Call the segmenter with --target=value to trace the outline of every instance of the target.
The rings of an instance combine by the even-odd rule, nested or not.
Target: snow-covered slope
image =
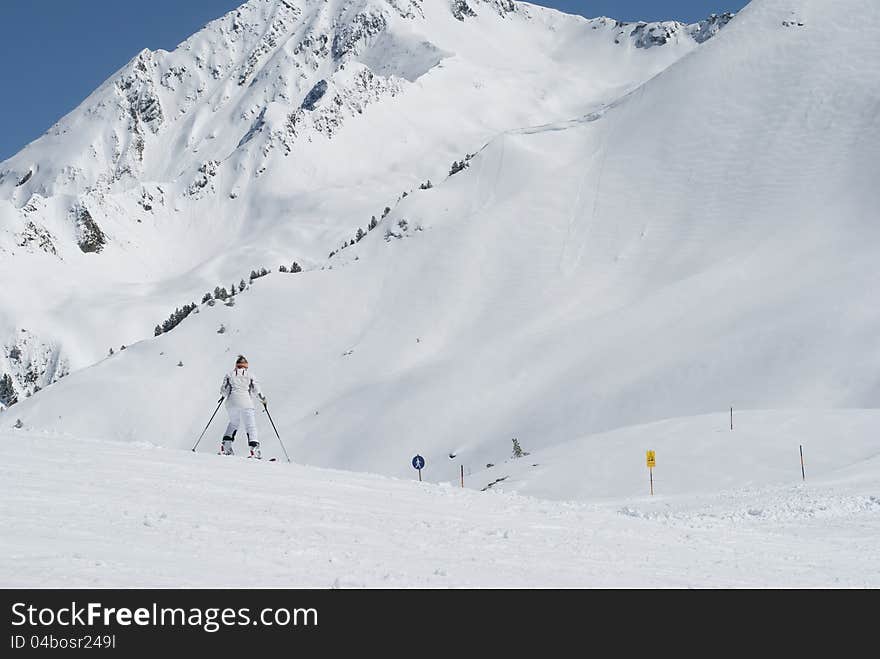
[[[694,476],[681,480],[682,465],[701,452],[706,444],[705,422],[677,421],[675,440],[657,443],[656,496],[649,497],[641,448],[653,431],[632,432],[629,457],[618,443],[595,439],[591,460],[625,458],[613,466],[622,478],[589,487],[604,500],[584,503],[546,501],[498,491],[476,492],[448,483],[439,485],[372,476],[161,449],[145,444],[108,443],[13,431],[0,433],[0,524],[9,531],[0,535],[0,584],[6,587],[612,587],[880,587],[880,482],[878,434],[867,429],[865,412],[851,425],[840,411],[834,419],[853,432],[846,437],[866,452],[830,462],[821,457],[838,453],[839,437],[825,431],[830,417],[820,415],[815,426],[802,425],[808,481],[802,482],[796,452],[774,476],[745,460],[745,450],[728,452],[724,483]],[[769,424],[785,436],[784,416],[739,415],[737,422]],[[640,470],[640,491],[625,494],[629,460]],[[585,463],[584,477],[596,477],[596,470]],[[584,491],[575,483],[571,494]]]
[[[791,484],[806,475],[811,479],[856,471],[870,475],[880,459],[880,441],[874,438],[880,422],[880,411],[874,410],[771,410],[735,412],[732,431],[728,413],[671,419],[592,435],[516,458],[511,455],[503,461],[473,473],[468,479],[472,486],[535,496],[547,499],[591,501],[640,497],[649,491],[650,483],[645,452],[653,449],[656,459],[653,481],[656,494],[686,497],[696,494]],[[799,458],[804,450],[804,470]]]
[[[0,523],[16,532],[0,536],[0,581],[7,585],[868,586],[880,584],[877,409],[880,394],[878,188],[873,174],[880,157],[880,7],[868,0],[755,0],[713,40],[694,46],[721,23],[675,28],[661,47],[663,29],[581,20],[524,5],[443,3],[326,3],[283,28],[284,3],[252,3],[187,42],[208,67],[211,39],[253,39],[241,53],[261,52],[251,73],[240,57],[205,89],[224,122],[210,139],[201,99],[174,121],[164,99],[161,130],[148,132],[159,115],[139,96],[135,121],[145,126],[142,169],[104,182],[104,204],[119,203],[118,226],[82,202],[76,177],[33,175],[12,191],[4,181],[4,230],[29,213],[47,219],[72,202],[68,239],[53,257],[36,223],[24,248],[4,243],[2,305],[16,339],[2,366],[19,383],[71,374],[0,414]],[[195,455],[189,452],[216,404],[221,376],[245,352],[269,397],[269,408],[295,466],[215,456],[223,422],[215,419]],[[284,29],[304,31],[305,17],[327,26],[326,57],[317,41],[309,45],[327,89],[308,77],[281,114],[265,94]],[[176,327],[85,367],[107,336],[141,338],[146,310],[198,300],[197,291],[235,282],[260,265],[273,268],[227,302],[202,303]],[[144,201],[144,240],[119,240],[134,199]],[[369,104],[351,88],[364,65],[384,87]],[[263,412],[257,420],[266,454],[283,455]],[[655,497],[647,496],[646,449],[656,450]],[[100,253],[79,253],[75,226],[92,246],[107,238]],[[428,459],[421,486],[408,462],[416,452]],[[216,543],[250,552],[231,557],[204,550]],[[28,196],[27,185],[57,186],[43,200]],[[382,31],[366,17],[374,8],[387,19]],[[257,15],[269,31],[245,37]],[[21,154],[2,166],[20,177]],[[305,272],[274,272],[296,259]],[[512,438],[530,455],[511,459]],[[144,198],[143,175],[159,182]],[[801,481],[799,446],[803,446],[807,481]],[[602,62],[607,79],[583,66]],[[372,213],[374,229],[355,235]],[[375,472],[363,476],[314,466]],[[462,465],[469,490],[456,488]],[[246,571],[220,569],[237,559]]]
[[[159,340],[144,341],[56,384],[4,414],[6,427],[20,417],[26,426],[85,436],[148,441],[188,449],[214,407],[220,378],[238,352],[246,353],[269,394],[273,416],[299,463],[407,475],[410,456],[420,451],[430,465],[463,463],[473,470],[509,457],[512,437],[533,452],[612,428],[728,409],[874,407],[880,399],[880,314],[875,305],[879,192],[873,180],[873,164],[880,160],[877,103],[880,8],[857,0],[833,7],[808,0],[753,1],[721,34],[628,96],[581,119],[504,132],[481,148],[462,171],[405,197],[365,239],[335,255],[322,270],[262,277],[231,306],[206,306]],[[214,450],[221,428],[214,426],[205,449]]]
[[[451,165],[503,130],[577,116],[622,95],[688,53],[730,19],[721,15],[692,26],[669,23],[625,25],[609,19],[589,20],[506,0],[250,0],[168,52],[144,50],[39,139],[0,166],[0,346],[0,371],[11,374],[20,397],[56,380],[64,373],[93,363],[109,350],[150,336],[175,308],[200,300],[205,292],[238,283],[253,270],[297,263],[307,269],[320,268],[328,256],[408,191],[446,176]],[[7,358],[23,329],[37,358],[17,364]]]

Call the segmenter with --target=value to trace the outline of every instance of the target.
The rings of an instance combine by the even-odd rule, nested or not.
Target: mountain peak
[[[156,301],[146,305],[137,294],[121,302],[128,324],[110,322],[100,331],[60,337],[58,320],[47,304],[29,325],[36,337],[80,367],[107,353],[104,343],[127,344],[142,337],[141,327],[153,328],[166,307],[189,303],[220,283],[243,275],[227,250],[227,239],[240,240],[261,261],[292,255],[306,268],[320,268],[324,259],[370,222],[370,218],[428,180],[445,177],[454,163],[509,128],[571,119],[612,101],[662,71],[698,45],[687,30],[676,28],[666,36],[652,24],[625,25],[608,19],[591,20],[512,0],[248,0],[168,51],[144,49],[39,139],[0,165],[0,253],[21,272],[50,260],[61,283],[69,280],[68,268],[102,274],[94,285],[96,305],[111,282],[152,282]],[[185,282],[172,293],[154,283],[178,277]],[[15,305],[1,311],[16,324],[20,315]],[[48,299],[66,294],[62,288],[44,296]],[[257,232],[268,240],[251,243]]]

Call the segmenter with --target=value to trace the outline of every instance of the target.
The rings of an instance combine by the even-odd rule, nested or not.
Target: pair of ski
[[[262,461],[264,460],[268,462],[273,462],[277,461],[277,457],[265,458],[256,458],[252,455],[243,456],[249,459],[253,459],[258,461]],[[222,450],[218,452],[218,455],[225,455]],[[232,457],[243,457],[241,456],[237,456],[234,454],[232,454]]]

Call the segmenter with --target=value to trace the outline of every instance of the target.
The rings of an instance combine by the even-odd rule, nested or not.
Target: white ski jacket
[[[220,390],[221,396],[226,396],[226,408],[236,408],[253,409],[255,405],[254,396],[262,398],[263,394],[257,379],[245,368],[237,368],[225,375]]]

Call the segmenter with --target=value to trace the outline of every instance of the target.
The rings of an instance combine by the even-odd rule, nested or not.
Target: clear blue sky
[[[244,0],[150,0],[146,3],[127,0],[0,0],[0,160],[7,158],[44,132],[57,120],[75,107],[93,90],[143,48],[170,50],[209,21],[240,5]],[[627,21],[672,19],[693,22],[714,13],[740,9],[748,0],[532,0],[538,3],[593,17],[603,15]]]

